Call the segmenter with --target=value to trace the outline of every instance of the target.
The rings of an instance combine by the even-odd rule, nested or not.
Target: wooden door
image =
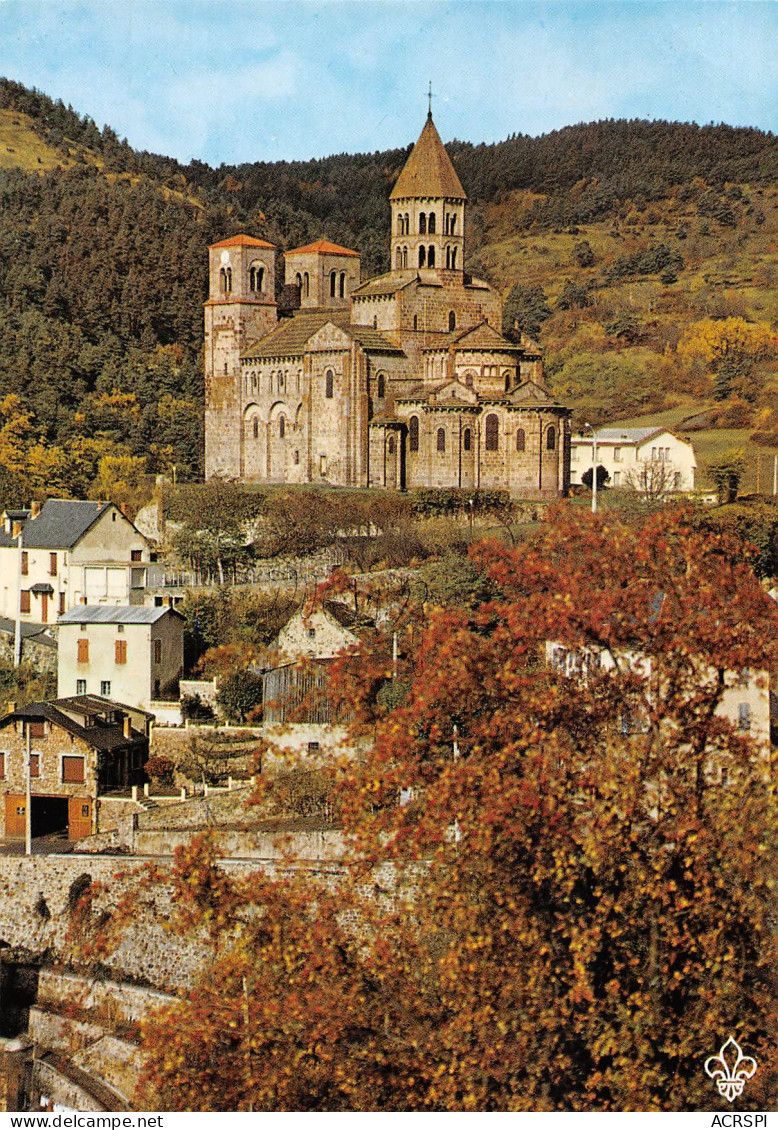
[[[26,799],[24,795],[7,794],[5,798],[5,837],[25,837],[26,831]]]
[[[68,840],[75,840],[83,838],[92,834],[92,802],[90,797],[69,797],[68,802]]]
[[[41,593],[41,619],[42,623],[47,623],[48,619],[48,602],[49,598],[47,593]]]

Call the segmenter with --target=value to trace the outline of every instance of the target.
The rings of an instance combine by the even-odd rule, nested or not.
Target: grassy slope
[[[34,132],[31,119],[25,114],[17,111],[0,109],[0,168],[19,168],[26,172],[47,172],[59,166],[65,167],[74,163],[72,159],[64,154],[59,148],[50,145]]]
[[[567,278],[577,282],[596,281],[592,307],[574,316],[558,310],[544,325],[541,337],[550,370],[577,351],[618,352],[646,358],[646,346],[621,347],[608,340],[603,327],[616,315],[626,311],[651,328],[648,348],[657,358],[670,347],[670,360],[675,341],[691,322],[709,316],[740,316],[778,328],[778,188],[751,189],[745,184],[742,189],[765,218],[759,225],[753,216],[743,216],[733,229],[700,217],[694,203],[670,199],[650,204],[641,211],[626,204],[619,217],[581,226],[575,231],[518,231],[517,218],[534,197],[522,192],[484,210],[485,241],[479,252],[477,265],[507,293],[514,282],[542,285],[552,308]],[[697,451],[700,487],[711,485],[705,469],[730,447],[743,448],[747,462],[741,490],[755,491],[759,464],[759,487],[772,490],[772,459],[778,448],[758,447],[750,440],[751,429],[720,428],[695,431],[689,435]],[[665,286],[655,277],[620,282],[617,286],[602,285],[602,274],[617,256],[646,246],[649,241],[664,242],[681,252],[686,263],[673,286]],[[609,422],[636,425],[663,423],[684,435],[683,420],[713,403],[708,399],[688,394],[681,377],[674,383],[671,375],[666,390],[666,410],[628,419],[615,403]],[[593,268],[580,269],[574,261],[574,245],[586,239],[598,260]],[[768,374],[768,383],[778,394],[778,366]],[[687,239],[679,240],[676,236],[681,223],[687,227]]]

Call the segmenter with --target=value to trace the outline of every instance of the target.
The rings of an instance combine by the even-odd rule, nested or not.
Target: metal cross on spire
[[[428,118],[432,118],[432,100],[433,96],[432,91],[432,84],[430,80],[429,84],[428,97]]]

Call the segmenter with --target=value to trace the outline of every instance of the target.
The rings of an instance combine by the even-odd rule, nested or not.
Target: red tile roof
[[[268,242],[251,237],[244,234],[240,234],[210,245],[211,248],[224,248],[240,246],[244,246],[259,247],[267,249],[274,249],[276,246]]]
[[[346,256],[359,257],[359,253],[335,244],[325,239],[324,238],[305,246],[290,250],[285,253],[287,255],[303,253],[322,253],[334,255],[342,255]]]

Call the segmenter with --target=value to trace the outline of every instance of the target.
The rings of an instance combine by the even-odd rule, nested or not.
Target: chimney
[[[8,713],[14,713],[16,709],[16,700],[12,700],[7,703],[7,709]]]
[[[23,527],[23,523],[18,520],[14,520],[12,528],[12,537],[17,538],[21,532]]]
[[[125,739],[131,739],[132,736],[131,731],[131,720],[129,715],[125,715],[123,719],[123,735]]]
[[[30,508],[31,512],[30,517],[35,520],[40,513],[41,507],[41,503],[38,501],[31,501]]]

